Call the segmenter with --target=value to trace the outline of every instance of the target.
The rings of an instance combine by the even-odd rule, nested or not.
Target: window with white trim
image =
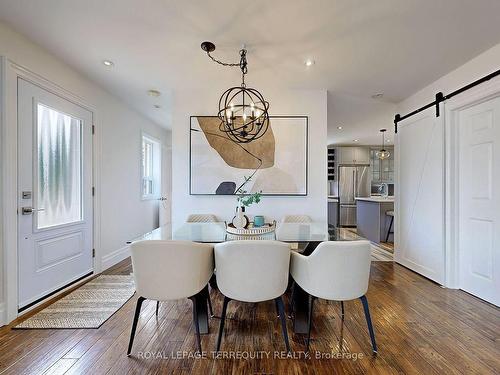
[[[160,197],[160,183],[161,179],[160,176],[161,166],[160,168],[161,160],[161,147],[159,142],[155,139],[147,135],[143,134],[142,137],[142,178],[141,183],[142,199],[154,199]]]

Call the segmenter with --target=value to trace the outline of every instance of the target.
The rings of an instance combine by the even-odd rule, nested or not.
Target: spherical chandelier
[[[258,90],[246,86],[245,81],[245,76],[248,71],[246,55],[248,51],[243,47],[240,51],[240,59],[239,63],[225,63],[214,58],[211,54],[215,49],[215,45],[211,42],[206,42],[201,43],[201,47],[213,61],[221,65],[233,67],[236,66],[240,68],[242,73],[242,80],[241,85],[229,88],[222,94],[219,100],[218,118],[221,120],[219,130],[227,135],[233,141],[237,143],[249,143],[262,137],[266,132],[269,126],[269,104]]]

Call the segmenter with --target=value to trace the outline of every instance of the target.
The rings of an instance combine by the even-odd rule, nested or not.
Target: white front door
[[[19,78],[18,83],[18,267],[18,308],[22,310],[55,291],[93,272],[92,240],[92,113],[85,109],[24,80]]]
[[[495,98],[461,111],[459,115],[459,195],[459,244],[460,288],[476,296],[496,305],[500,305],[500,98]]]

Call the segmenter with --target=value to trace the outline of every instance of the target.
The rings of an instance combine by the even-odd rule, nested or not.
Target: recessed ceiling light
[[[148,90],[148,95],[154,97],[159,97],[161,94],[161,92],[157,90],[151,89],[152,90]]]
[[[342,130],[344,128],[342,126],[338,126],[337,128],[338,130]]]
[[[357,139],[352,140],[355,142],[356,142],[360,141]]]
[[[103,60],[103,62],[102,62],[105,66],[110,67],[114,66],[114,63],[110,60]]]
[[[161,107],[161,105],[155,104],[154,107],[156,109],[160,109]]]
[[[387,139],[386,142],[391,142],[391,140]]]
[[[377,94],[373,94],[371,97],[374,99],[378,99],[382,98],[384,94],[382,93],[375,93]]]
[[[308,67],[309,67],[315,64],[315,61],[311,59],[307,59],[304,64]]]

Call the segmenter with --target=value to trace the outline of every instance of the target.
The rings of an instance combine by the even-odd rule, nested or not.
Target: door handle
[[[356,174],[356,170],[353,170],[353,196],[354,202],[357,195],[357,183],[356,178],[357,178]]]
[[[38,208],[38,209],[31,207],[22,207],[22,215],[29,215],[33,213],[34,212],[40,211],[44,211],[46,209],[42,208]]]

